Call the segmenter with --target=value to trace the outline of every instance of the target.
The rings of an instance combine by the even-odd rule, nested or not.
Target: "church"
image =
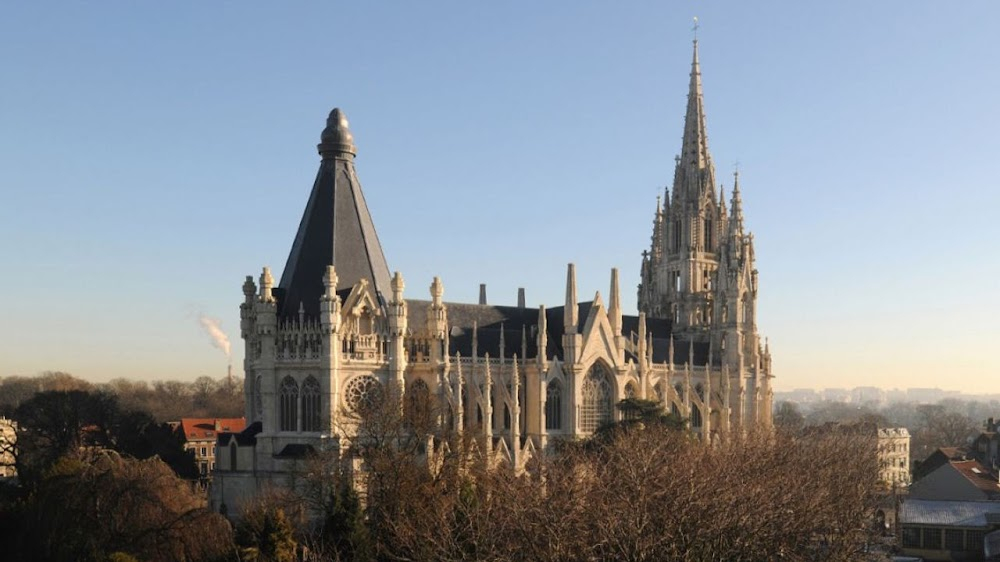
[[[213,507],[233,510],[265,485],[284,485],[295,461],[312,450],[343,450],[350,439],[348,418],[374,396],[392,388],[404,399],[437,404],[441,428],[471,437],[480,451],[521,471],[530,457],[544,454],[556,440],[587,437],[603,424],[619,419],[618,401],[632,397],[658,401],[665,409],[687,420],[690,431],[706,443],[772,424],[772,373],[770,347],[762,343],[756,325],[758,285],[753,236],[745,229],[738,173],[734,175],[729,202],[716,176],[708,145],[698,46],[695,40],[682,142],[671,185],[656,203],[650,247],[641,253],[638,316],[623,313],[618,271],[612,268],[607,296],[580,301],[573,263],[567,266],[565,300],[556,306],[527,308],[522,292],[512,306],[487,304],[483,289],[478,303],[447,302],[444,281],[435,277],[425,289],[408,288],[400,271],[391,274],[364,196],[355,163],[357,148],[343,111],[333,109],[319,142],[320,166],[279,281],[266,266],[257,279],[246,277],[240,311],[244,361],[247,430],[219,435],[211,496]]]

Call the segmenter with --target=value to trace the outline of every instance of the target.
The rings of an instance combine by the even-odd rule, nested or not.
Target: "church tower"
[[[529,308],[521,291],[515,305],[445,302],[442,279],[432,278],[428,299],[405,294],[406,283],[399,271],[391,274],[355,169],[356,146],[343,111],[334,108],[321,135],[319,169],[279,282],[265,266],[258,279],[244,279],[240,334],[246,343],[244,388],[248,426],[241,434],[220,433],[217,446],[220,451],[210,494],[213,507],[231,511],[269,485],[294,486],[301,460],[320,450],[340,454],[361,479],[365,471],[351,444],[366,406],[393,396],[407,425],[428,415],[433,436],[424,446],[430,465],[464,447],[492,465],[503,463],[517,471],[528,470],[529,461],[562,440],[584,438],[624,416],[615,405],[627,398],[651,399],[683,420],[705,444],[771,425],[771,355],[756,331],[757,276],[752,235],[745,231],[739,177],[735,176],[728,208],[708,148],[697,40],[694,46],[683,138],[671,187],[656,207],[651,248],[643,253],[637,317],[623,314],[618,270],[613,268],[606,306],[599,292],[589,302],[579,299],[575,264],[568,264],[565,300],[560,306]],[[452,249],[446,240],[428,248],[427,256],[445,255]]]
[[[728,209],[722,187],[717,181],[714,164],[708,148],[704,102],[697,39],[694,44],[681,153],[676,157],[672,191],[669,187],[662,202],[657,200],[650,251],[643,253],[638,299],[639,311],[651,318],[669,319],[674,339],[709,344],[715,361],[730,365],[737,369],[750,371],[762,365],[765,359],[756,330],[757,274],[754,261],[753,236],[745,231],[738,173],[734,174],[733,193]]]

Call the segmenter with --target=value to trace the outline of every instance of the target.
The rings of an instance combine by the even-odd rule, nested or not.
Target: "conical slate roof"
[[[346,117],[338,107],[330,113],[318,147],[322,161],[279,284],[280,304],[279,314],[283,316],[297,315],[301,304],[307,316],[318,316],[319,300],[324,292],[322,280],[327,265],[334,265],[339,278],[337,290],[349,289],[361,279],[367,279],[375,292],[389,296],[390,292],[390,273],[354,167],[356,150]]]

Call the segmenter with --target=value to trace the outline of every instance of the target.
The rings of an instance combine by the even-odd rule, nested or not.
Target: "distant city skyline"
[[[912,388],[883,388],[868,386],[848,388],[799,388],[775,392],[775,403],[786,401],[806,403],[839,402],[857,404],[875,403],[884,405],[895,402],[908,402],[926,404],[932,404],[948,399],[985,402],[1000,401],[1000,392],[981,391],[968,393],[956,390],[920,387]]]
[[[357,171],[391,269],[404,273],[409,298],[426,298],[432,277],[441,276],[447,301],[475,302],[483,282],[491,303],[514,304],[518,287],[525,287],[529,306],[561,304],[566,262],[575,262],[581,299],[607,292],[610,268],[620,268],[625,310],[634,314],[641,252],[647,248],[656,198],[672,180],[673,158],[680,148],[690,57],[692,16],[697,16],[710,148],[728,195],[737,161],[748,228],[755,236],[761,291],[757,324],[773,349],[776,391],[815,386],[945,387],[969,393],[989,393],[1000,370],[993,290],[1000,273],[994,242],[1000,239],[996,170],[1000,43],[995,32],[1000,5],[984,1],[964,3],[962,12],[934,3],[895,1],[867,4],[640,2],[613,7],[597,2],[512,3],[474,6],[456,2],[355,4],[309,2],[279,9],[261,2],[164,8],[120,3],[50,7],[28,3],[6,6],[0,19],[0,59],[11,78],[0,92],[0,249],[8,298],[0,326],[0,377],[61,370],[90,380],[223,378],[229,359],[212,325],[228,338],[237,373],[242,363],[238,308],[242,279],[267,265],[280,274],[319,162],[315,147],[330,108],[344,108],[358,144]],[[430,257],[425,250],[448,240],[452,251]]]

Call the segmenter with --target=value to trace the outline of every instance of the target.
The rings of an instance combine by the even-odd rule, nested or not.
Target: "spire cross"
[[[738,178],[740,171],[740,163],[737,159],[737,161],[735,161],[733,165],[734,173],[734,177]]]

